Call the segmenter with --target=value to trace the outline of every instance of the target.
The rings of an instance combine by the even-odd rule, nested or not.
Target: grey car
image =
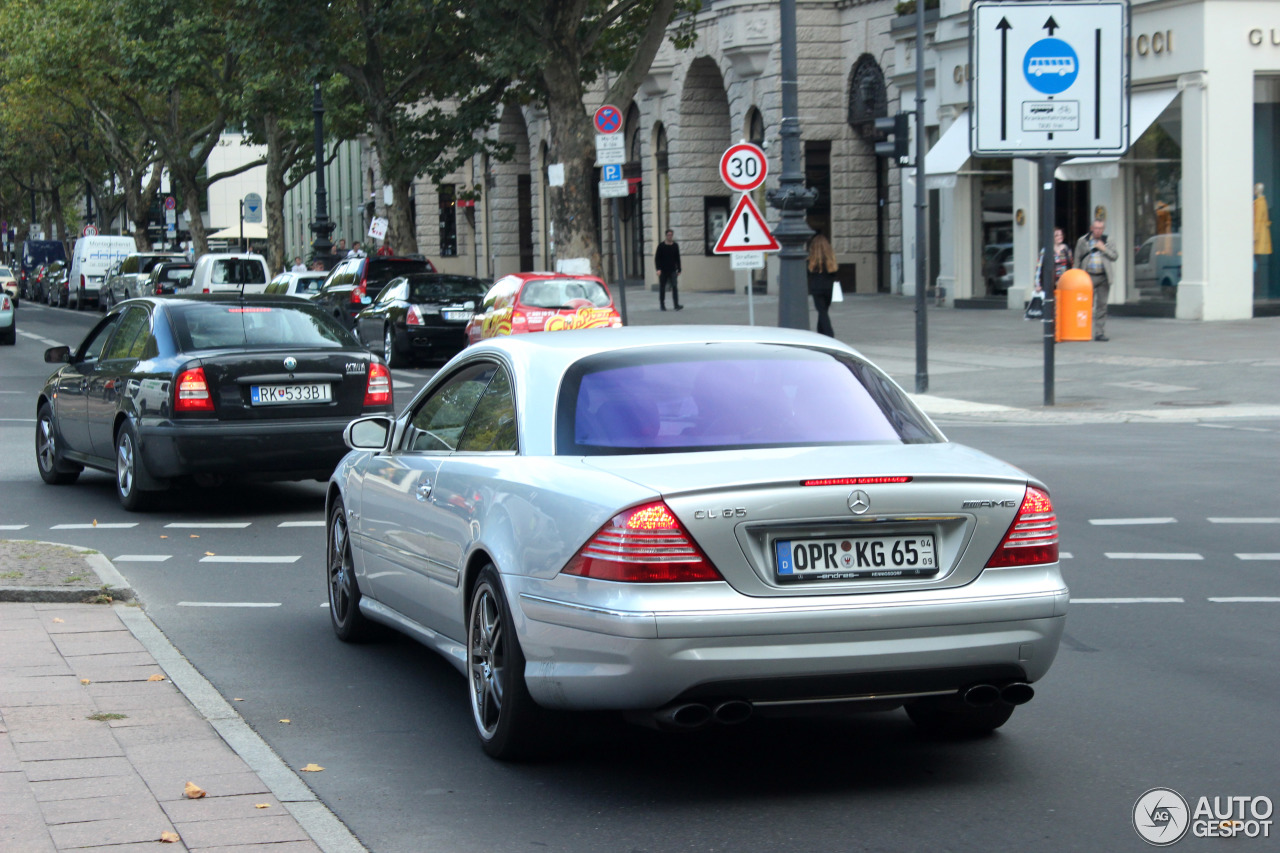
[[[1046,486],[1023,471],[947,439],[892,380],[852,349],[825,336],[781,329],[717,327],[637,327],[496,338],[469,348],[446,364],[397,418],[363,418],[347,427],[348,454],[332,476],[327,495],[327,578],[331,624],[341,640],[359,640],[376,622],[398,629],[444,655],[466,678],[475,730],[486,753],[502,759],[547,749],[547,724],[572,710],[612,710],[660,728],[686,729],[821,709],[833,713],[903,708],[923,729],[961,735],[989,732],[1003,724],[1056,657],[1069,595],[1059,569],[1057,520]]]
[[[112,306],[127,299],[138,296],[155,295],[150,291],[151,271],[161,263],[185,261],[185,257],[181,254],[167,253],[133,253],[122,259],[117,266],[108,272],[101,290],[99,304],[104,312],[109,311]]]

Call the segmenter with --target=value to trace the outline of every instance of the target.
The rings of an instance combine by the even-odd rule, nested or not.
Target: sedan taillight
[[[423,325],[423,320],[422,313],[416,305],[411,305],[406,315],[406,325],[411,326],[419,326]]]
[[[212,412],[214,407],[202,366],[182,372],[178,378],[174,406],[174,412]]]
[[[986,565],[987,569],[1054,563],[1059,561],[1058,527],[1056,517],[1049,495],[1038,488],[1028,487],[1018,513],[998,547]]]
[[[660,501],[630,509],[616,515],[597,532],[568,563],[563,573],[605,580],[627,582],[675,582],[720,581],[722,577],[685,530],[665,503]]]
[[[364,407],[379,406],[390,406],[392,402],[392,388],[390,371],[383,363],[370,363],[367,378],[367,384],[364,402]]]

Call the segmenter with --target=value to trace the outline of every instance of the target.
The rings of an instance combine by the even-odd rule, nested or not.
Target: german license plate
[[[894,536],[868,537],[840,537],[813,539],[775,540],[776,574],[779,583],[840,580],[870,580],[918,577],[934,575],[938,570],[934,537],[928,534],[910,534]]]
[[[453,322],[466,321],[470,320],[475,312],[463,309],[443,309],[441,313],[444,320]]]
[[[294,404],[298,403],[327,402],[331,401],[331,386],[327,383],[310,383],[305,384],[271,385],[256,385],[250,386],[252,405]]]

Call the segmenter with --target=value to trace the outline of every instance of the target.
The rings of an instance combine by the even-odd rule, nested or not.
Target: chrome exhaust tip
[[[682,703],[664,708],[654,714],[655,721],[660,728],[683,730],[690,730],[702,727],[709,723],[713,718],[711,709],[707,706],[699,703]]]
[[[724,725],[734,725],[742,723],[749,719],[754,711],[751,704],[743,700],[727,700],[715,706],[712,712],[715,721]]]
[[[979,684],[966,689],[962,694],[963,701],[967,704],[974,707],[986,707],[994,704],[1001,699],[1001,690],[992,684]]]
[[[1030,701],[1034,696],[1034,690],[1029,684],[1023,683],[1012,683],[1004,687],[1000,693],[1001,699],[1005,702],[1014,705],[1021,705]]]

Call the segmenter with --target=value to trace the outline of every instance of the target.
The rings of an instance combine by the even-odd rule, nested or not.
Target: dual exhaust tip
[[[988,707],[999,702],[1003,702],[1015,706],[1027,703],[1034,697],[1034,690],[1028,683],[1014,682],[1001,687],[991,684],[980,684],[972,686],[964,690],[961,695],[964,702],[973,707]]]

